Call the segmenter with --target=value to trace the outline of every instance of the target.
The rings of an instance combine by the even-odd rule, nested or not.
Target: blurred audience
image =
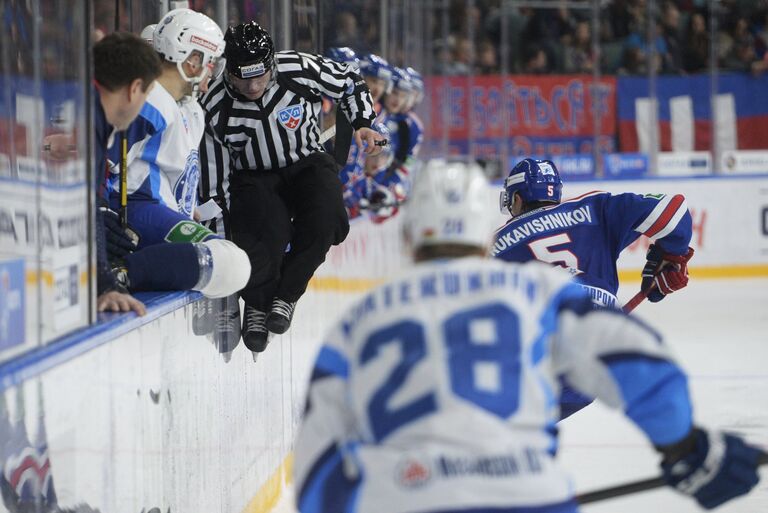
[[[477,1],[451,0],[447,28],[439,12],[435,12],[432,25],[434,58],[431,73],[454,75],[495,73],[503,70],[515,73],[591,73],[599,60],[592,50],[592,32],[598,31],[601,51],[599,62],[603,73],[643,74],[648,72],[650,62],[661,74],[685,74],[706,72],[709,66],[710,34],[709,3],[699,0],[668,0],[656,2],[654,12],[649,11],[648,0],[608,0],[601,3],[599,20],[592,20],[591,2],[585,0],[584,9],[556,1],[551,8],[518,7],[507,3],[505,8],[499,0]],[[768,48],[768,0],[721,0],[717,15],[717,63],[722,70],[762,72],[768,67],[765,55]]]

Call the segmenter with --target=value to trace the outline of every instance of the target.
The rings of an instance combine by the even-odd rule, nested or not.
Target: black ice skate
[[[213,314],[215,321],[213,332],[213,339],[219,353],[226,355],[230,354],[238,344],[241,336],[241,329],[239,303],[237,294],[228,297],[212,300],[213,306]],[[228,361],[227,357],[224,361]]]
[[[265,312],[260,311],[246,304],[245,309],[242,331],[243,341],[247,348],[253,352],[259,353],[264,351],[267,346],[269,333],[266,327],[266,320],[267,316]]]
[[[276,334],[283,334],[289,329],[295,308],[296,302],[289,303],[276,297],[273,301],[271,310],[267,316],[266,321],[266,326],[269,331]]]

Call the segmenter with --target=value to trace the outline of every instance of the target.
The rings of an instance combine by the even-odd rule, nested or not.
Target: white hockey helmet
[[[183,69],[182,64],[193,52],[199,52],[202,56],[202,68],[206,68],[223,54],[225,44],[223,34],[219,27],[213,20],[201,13],[196,12],[190,9],[181,8],[169,12],[160,20],[154,32],[153,45],[156,51],[167,61],[176,63],[181,76],[188,82],[197,83],[203,79],[204,73],[194,77],[187,76]]]
[[[145,40],[151,45],[153,44],[153,37],[154,31],[157,25],[158,24],[150,24],[143,28],[141,32],[140,37]]]
[[[404,213],[404,227],[406,240],[414,250],[425,245],[448,244],[458,244],[486,248],[490,243],[496,217],[488,181],[479,165],[475,163],[449,162],[442,159],[436,159],[428,162],[415,178],[411,194]]]

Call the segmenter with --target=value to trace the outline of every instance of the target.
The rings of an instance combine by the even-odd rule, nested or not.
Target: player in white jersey
[[[164,59],[162,72],[138,118],[126,132],[128,143],[128,193],[130,201],[148,201],[162,204],[191,220],[196,204],[199,163],[198,150],[204,129],[204,114],[195,97],[197,86],[207,78],[208,66],[222,55],[224,47],[223,34],[215,22],[206,16],[188,9],[177,9],[167,14],[155,27],[152,40],[154,48]],[[119,192],[118,167],[121,156],[120,144],[115,144],[108,153],[113,164],[110,188],[115,198]],[[153,236],[147,243],[157,242]]]
[[[571,480],[556,464],[558,378],[563,376],[585,393],[593,394],[611,406],[623,409],[664,456],[662,467],[666,482],[710,508],[748,491],[758,482],[757,463],[760,452],[737,437],[694,428],[686,379],[657,333],[621,312],[593,309],[589,296],[562,271],[537,262],[514,264],[482,258],[490,237],[487,182],[478,167],[444,163],[429,165],[416,178],[404,221],[417,265],[411,272],[364,295],[329,333],[313,368],[304,417],[295,447],[295,479],[300,513],[577,513]]]
[[[203,14],[187,9],[176,9],[165,15],[156,26],[152,35],[153,46],[163,60],[161,73],[137,119],[125,130],[126,156],[119,138],[107,152],[111,164],[111,176],[109,181],[110,203],[113,210],[121,209],[119,169],[124,158],[127,164],[128,226],[139,235],[136,252],[124,257],[122,277],[131,290],[191,289],[200,291],[209,297],[222,297],[235,293],[244,286],[250,273],[250,264],[245,253],[230,241],[226,241],[192,219],[196,204],[199,169],[198,147],[204,130],[204,114],[196,99],[197,88],[210,70],[209,65],[222,55],[224,48],[223,34],[215,22]],[[169,242],[176,243],[160,250],[154,247]],[[173,271],[169,271],[169,262],[173,263]]]

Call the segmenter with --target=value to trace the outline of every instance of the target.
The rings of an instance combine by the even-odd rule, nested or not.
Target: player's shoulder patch
[[[643,195],[643,198],[647,198],[659,200],[663,199],[666,195],[662,193],[647,193]]]

